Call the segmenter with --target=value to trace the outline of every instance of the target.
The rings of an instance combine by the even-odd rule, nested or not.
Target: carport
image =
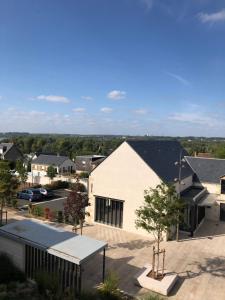
[[[36,271],[44,271],[56,275],[62,290],[69,288],[73,289],[78,295],[82,288],[82,265],[98,253],[102,252],[103,253],[101,266],[95,266],[102,268],[102,281],[104,281],[105,273],[105,250],[107,246],[107,243],[84,236],[79,235],[35,220],[23,220],[8,224],[0,228],[0,252],[4,252],[8,254],[19,268],[25,272],[28,278],[34,278]]]

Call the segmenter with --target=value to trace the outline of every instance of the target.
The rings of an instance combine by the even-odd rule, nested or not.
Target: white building
[[[175,185],[177,192],[189,191],[193,185],[193,178],[194,172],[186,160],[183,164],[181,175],[182,183],[179,187],[177,180],[179,173],[179,167],[175,163],[179,161],[181,153],[183,158],[187,153],[178,142],[174,141],[131,140],[124,142],[98,166],[91,172],[89,179],[89,201],[91,205],[88,208],[90,214],[89,221],[92,223],[100,223],[105,225],[118,227],[128,231],[136,233],[138,232],[146,234],[143,230],[136,228],[135,224],[136,216],[135,212],[144,202],[144,191],[150,188],[154,188],[162,182],[171,183]],[[188,219],[191,228],[193,221]],[[202,189],[199,189],[197,194],[202,193]],[[194,214],[191,218],[195,218]]]
[[[54,155],[48,155],[40,154],[36,159],[32,160],[31,164],[31,168],[32,176],[34,177],[38,176],[36,177],[46,176],[47,174],[47,170],[49,166],[53,166],[58,174],[66,174],[75,172],[75,163],[66,156]]]

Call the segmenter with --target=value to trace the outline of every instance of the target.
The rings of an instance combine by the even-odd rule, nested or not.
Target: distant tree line
[[[123,142],[123,139],[119,137],[106,138],[102,137],[84,137],[74,136],[52,135],[22,135],[20,136],[14,136],[3,140],[3,141],[15,143],[22,152],[24,154],[34,153],[39,152],[39,153],[56,154],[65,155],[74,158],[79,155],[97,154],[102,155],[108,155]]]
[[[109,155],[114,150],[123,142],[125,138],[145,139],[147,140],[151,139],[166,140],[179,140],[183,146],[187,151],[189,155],[192,155],[200,153],[209,153],[212,157],[221,158],[225,158],[225,138],[186,137],[153,136],[130,136],[126,137],[118,136],[88,136],[51,134],[37,134],[20,133],[10,133],[2,135],[3,141],[10,142],[14,142],[24,154],[37,152],[41,153],[67,155],[71,158],[74,158],[79,155],[97,154],[104,155]]]

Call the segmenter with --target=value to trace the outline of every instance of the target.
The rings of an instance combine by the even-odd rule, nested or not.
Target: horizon
[[[10,132],[0,132],[0,140],[5,139],[9,139],[12,137],[21,136],[38,135],[44,135],[69,136],[88,137],[102,137],[123,138],[129,138],[127,137],[136,138],[158,138],[185,139],[204,139],[209,140],[214,139],[225,140],[225,137],[221,136],[213,136],[209,137],[205,136],[194,136],[189,135],[185,136],[179,135],[175,136],[171,135],[144,135],[114,134],[83,134],[69,133],[45,132],[47,133],[39,132],[17,132],[12,131]]]
[[[144,136],[225,138],[225,88],[224,84],[225,72],[225,41],[221,38],[225,30],[225,4],[223,0],[192,0],[188,2],[184,0],[97,0],[69,1],[53,0],[41,0],[36,3],[26,0],[10,0],[0,3],[1,45],[0,99],[1,119],[0,132],[24,132],[29,131],[33,134],[109,135],[128,136]]]

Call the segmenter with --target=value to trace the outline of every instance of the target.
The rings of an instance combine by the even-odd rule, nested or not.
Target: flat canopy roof
[[[9,237],[10,238],[21,242],[41,249],[46,251],[51,254],[69,261],[79,265],[81,264],[95,254],[107,247],[107,243],[105,242],[93,239],[86,236],[82,236],[65,230],[61,228],[56,227],[40,222],[36,220],[23,220],[15,222],[6,225],[0,228],[0,235]]]
[[[205,195],[198,204],[198,206],[204,206],[202,207],[206,206],[210,207],[214,206],[217,200],[219,200],[218,197],[218,195],[216,194],[209,194],[209,193]]]

